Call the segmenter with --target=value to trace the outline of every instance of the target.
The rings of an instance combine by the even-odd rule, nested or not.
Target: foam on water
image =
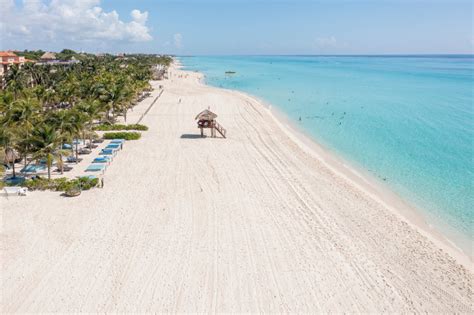
[[[474,76],[474,56],[257,56],[234,57],[180,57],[187,70],[198,70],[205,74],[207,83],[216,86],[239,90],[258,96],[276,106],[322,144],[357,166],[366,170],[383,181],[393,190],[409,202],[419,207],[427,220],[456,238],[461,236],[470,242],[473,238],[472,231],[474,221],[473,200],[473,88]],[[235,74],[224,74],[234,70]]]

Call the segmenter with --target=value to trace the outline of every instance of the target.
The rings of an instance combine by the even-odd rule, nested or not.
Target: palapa
[[[200,120],[211,121],[218,117],[217,116],[216,114],[207,109],[199,113],[195,118],[195,120]]]

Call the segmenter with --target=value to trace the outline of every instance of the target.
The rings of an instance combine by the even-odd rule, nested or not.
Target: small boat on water
[[[234,71],[226,71],[225,74],[229,74],[227,75],[232,74],[236,74],[236,72]]]

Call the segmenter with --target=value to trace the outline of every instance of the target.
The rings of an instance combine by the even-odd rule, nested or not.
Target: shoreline
[[[466,238],[462,238],[460,233],[456,240],[466,245],[466,249],[449,236],[455,236],[440,230],[438,225],[431,225],[424,215],[423,210],[407,201],[392,190],[389,186],[382,182],[372,175],[321,144],[302,128],[294,122],[282,111],[272,104],[260,98],[242,91],[218,87],[207,84],[205,74],[201,72],[197,72],[200,76],[199,83],[205,86],[233,93],[249,99],[255,103],[263,107],[285,134],[304,151],[321,162],[329,169],[345,179],[362,191],[366,193],[373,199],[380,203],[423,235],[432,241],[439,247],[447,252],[461,264],[471,271],[474,271],[473,263],[474,259],[473,252],[469,253],[468,245],[470,241]],[[175,65],[178,70],[187,73],[191,73],[194,71],[183,70],[181,62],[175,60]]]

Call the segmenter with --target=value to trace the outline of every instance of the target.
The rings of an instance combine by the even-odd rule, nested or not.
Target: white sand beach
[[[163,85],[164,93],[150,109],[151,98],[138,105],[128,116],[128,123],[135,123],[148,108],[142,122],[151,128],[137,141],[128,141],[104,174],[105,187],[84,192],[78,198],[65,198],[54,192],[31,192],[25,197],[0,197],[1,219],[1,313],[66,312],[106,312],[221,313],[225,312],[278,313],[348,312],[367,313],[393,312],[474,313],[472,260],[406,220],[398,204],[385,200],[330,166],[325,157],[308,147],[256,100],[241,93],[209,87],[200,82],[201,75],[172,68],[171,79],[152,83],[156,87]],[[200,138],[194,116],[209,106],[218,116],[217,120],[227,129],[227,138]]]

